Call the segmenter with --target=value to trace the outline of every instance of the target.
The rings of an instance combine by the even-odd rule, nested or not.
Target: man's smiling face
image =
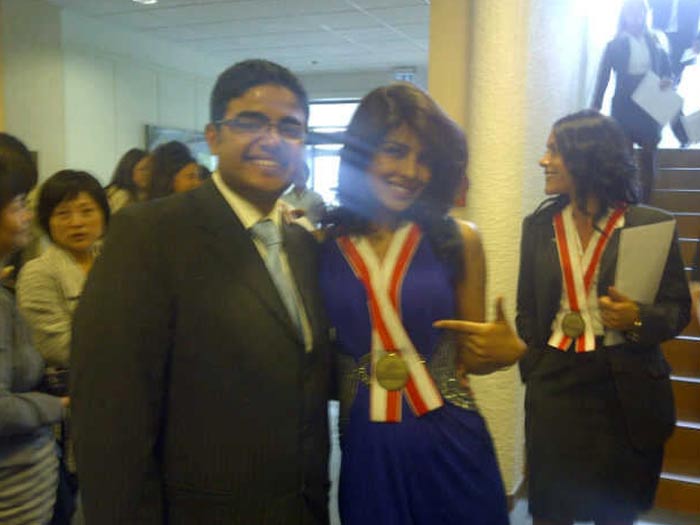
[[[287,88],[274,84],[265,84],[251,87],[239,97],[230,100],[222,122],[208,125],[206,134],[210,149],[219,159],[218,169],[224,182],[232,189],[252,203],[264,203],[276,200],[290,184],[297,168],[303,160],[306,116],[296,95]]]

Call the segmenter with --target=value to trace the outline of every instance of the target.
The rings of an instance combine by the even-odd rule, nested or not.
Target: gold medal
[[[402,389],[408,381],[409,377],[409,372],[407,364],[401,356],[395,352],[388,352],[375,363],[375,375],[380,386],[389,391],[396,391]]]
[[[579,312],[568,312],[563,318],[561,324],[563,333],[567,336],[573,338],[577,338],[583,334],[585,329],[585,323],[582,316]]]

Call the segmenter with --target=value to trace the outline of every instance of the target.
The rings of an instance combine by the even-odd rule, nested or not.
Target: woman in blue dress
[[[491,439],[469,389],[467,374],[484,374],[514,363],[525,348],[500,313],[496,322],[484,323],[485,264],[480,238],[473,225],[454,220],[446,215],[464,178],[468,153],[463,133],[422,90],[405,83],[375,89],[362,100],[348,128],[341,158],[338,193],[339,206],[328,215],[329,235],[322,247],[321,280],[327,311],[336,334],[342,460],[339,489],[339,507],[343,524],[421,525],[436,524],[506,525],[508,521],[506,499]],[[453,328],[448,335],[439,328]]]

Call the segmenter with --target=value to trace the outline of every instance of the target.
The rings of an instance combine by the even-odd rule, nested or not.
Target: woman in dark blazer
[[[541,165],[545,170],[545,193],[553,196],[523,221],[518,297],[517,329],[529,348],[520,363],[522,378],[526,385],[526,441],[530,511],[536,525],[595,520],[596,524],[632,524],[637,515],[652,506],[660,472],[664,443],[674,429],[675,415],[668,367],[658,344],[677,335],[689,321],[690,298],[676,238],[671,244],[657,294],[653,304],[636,304],[613,286],[620,229],[672,220],[671,216],[657,209],[636,205],[636,182],[634,165],[622,130],[615,121],[590,109],[566,116],[554,124]]]
[[[648,202],[654,184],[656,156],[656,148],[660,138],[661,126],[632,100],[632,95],[646,74],[650,70],[662,79],[662,86],[668,87],[672,86],[670,64],[668,56],[647,26],[647,9],[645,0],[626,0],[621,9],[616,37],[607,44],[600,64],[593,98],[592,107],[597,110],[601,109],[605,92],[609,82],[611,71],[615,71],[616,78],[615,91],[612,101],[611,114],[623,128],[630,148],[636,143],[641,147],[640,170],[642,189],[641,202]]]

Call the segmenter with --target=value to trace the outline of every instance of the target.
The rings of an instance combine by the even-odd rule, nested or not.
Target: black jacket
[[[631,96],[643,78],[643,75],[631,75],[627,72],[630,58],[630,46],[628,36],[618,36],[607,44],[599,66],[592,103],[592,107],[600,110],[610,77],[611,71],[615,70],[616,78],[615,91],[612,102],[612,117],[618,121],[628,135],[636,142],[641,143],[646,142],[657,143],[660,138],[660,126],[656,121],[632,101]],[[671,76],[671,69],[668,56],[653,36],[648,33],[645,38],[650,55],[652,71],[662,78]]]
[[[191,192],[128,208],[115,216],[102,255],[93,268],[75,316],[72,356],[72,403],[81,492],[87,523],[101,524],[327,524],[328,454],[327,404],[330,371],[327,331],[316,283],[316,243],[309,234],[293,224],[283,232],[289,261],[313,330],[314,351],[307,353],[251,238],[211,181]]]
[[[639,341],[605,349],[608,357],[632,442],[639,448],[659,446],[670,434],[676,421],[669,375],[670,370],[660,349],[661,342],[672,338],[682,331],[690,320],[690,297],[678,243],[674,237],[670,250],[657,295],[653,304],[640,306],[640,317],[643,324]],[[526,384],[544,351],[551,332],[551,325],[559,308],[562,291],[562,278],[552,222],[553,215],[561,208],[557,205],[552,205],[526,218],[523,223],[516,323],[520,337],[526,342],[528,349],[520,364],[521,377]],[[599,272],[598,296],[607,295],[607,288],[614,283],[620,229],[614,231],[602,255]],[[672,216],[660,210],[643,206],[630,206],[625,215],[625,228],[672,220]]]

